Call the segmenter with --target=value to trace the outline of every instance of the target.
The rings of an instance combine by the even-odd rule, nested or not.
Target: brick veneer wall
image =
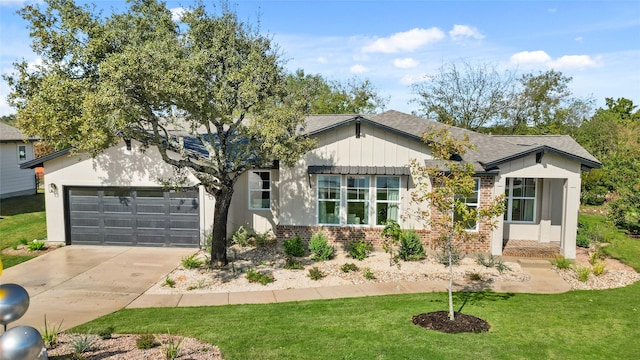
[[[384,240],[381,234],[383,227],[335,226],[304,226],[276,225],[276,236],[280,239],[290,238],[296,236],[300,236],[304,241],[308,242],[313,234],[319,231],[325,234],[331,243],[346,249],[350,241],[355,241],[363,239],[376,247],[380,248]],[[490,252],[491,225],[489,220],[480,223],[478,232],[471,233],[471,237],[467,241],[460,243],[455,243],[457,247],[466,252]],[[480,179],[480,207],[485,206],[491,201],[494,183],[494,177],[488,176],[482,176]],[[438,234],[429,230],[416,230],[422,239],[424,248],[432,250],[437,249],[437,244]],[[433,207],[431,210],[433,216],[439,216],[438,212]]]

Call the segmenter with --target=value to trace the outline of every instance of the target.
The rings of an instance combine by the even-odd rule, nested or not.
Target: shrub
[[[587,281],[591,272],[591,269],[587,267],[583,266],[576,266],[574,270],[577,276],[579,281],[583,282]]]
[[[75,353],[81,354],[91,350],[96,342],[97,340],[96,336],[88,332],[89,333],[76,335],[71,338],[70,344],[73,349]]]
[[[284,268],[290,270],[300,270],[304,268],[301,262],[293,257],[289,256],[288,256],[285,263]]]
[[[385,252],[389,254],[390,258],[390,266],[396,265],[396,266],[400,267],[399,257],[395,250],[395,246],[399,243],[402,231],[398,223],[394,220],[386,220],[385,227],[381,233],[381,234],[384,239],[382,247]]]
[[[495,267],[500,274],[501,274],[505,271],[511,271],[511,268],[507,265],[501,260],[497,260]]]
[[[299,235],[289,239],[284,239],[283,243],[285,254],[296,257],[302,257],[305,253],[305,249],[302,240]]]
[[[375,280],[376,278],[376,277],[370,269],[371,268],[365,268],[364,273],[364,277],[369,280]]]
[[[353,263],[346,263],[341,266],[341,270],[346,273],[359,270],[358,266]]]
[[[467,274],[468,278],[472,281],[482,281],[483,279],[483,278],[482,274],[475,272],[471,272]]]
[[[601,246],[597,245],[596,245],[593,250],[589,255],[589,261],[591,265],[593,265],[597,262],[604,260],[608,257],[606,255],[603,251]]]
[[[141,334],[136,340],[136,347],[139,349],[145,350],[146,349],[150,349],[156,346],[157,344],[155,341],[155,337],[151,334]]]
[[[111,339],[114,328],[113,326],[109,326],[99,330],[97,333],[98,336],[103,340]]]
[[[273,244],[275,241],[275,237],[271,237],[270,230],[265,231],[267,232],[261,233],[256,233],[251,236],[253,238],[254,242],[257,247],[264,247]]]
[[[25,246],[28,244],[28,240],[26,238],[22,238],[19,240],[20,244],[21,244]]]
[[[33,241],[27,244],[26,246],[28,250],[33,251],[37,251],[46,249],[46,242],[41,240],[33,240]]]
[[[418,233],[414,230],[406,230],[401,233],[400,239],[400,245],[399,254],[400,258],[406,261],[413,261],[422,259],[425,255],[425,251],[422,244],[422,241]]]
[[[493,267],[496,263],[496,259],[495,259],[494,255],[490,254],[488,258],[485,258],[483,254],[482,253],[478,253],[477,255],[476,253],[476,263],[485,267],[489,268]]]
[[[309,250],[312,254],[313,260],[320,261],[328,260],[332,258],[334,254],[334,249],[328,242],[327,237],[321,232],[319,231],[312,236],[309,243]]]
[[[573,263],[573,261],[562,256],[554,259],[552,262],[553,265],[560,269],[566,269],[570,268]]]
[[[240,226],[234,233],[232,236],[232,243],[240,246],[245,247],[249,246],[249,237],[250,239],[249,232],[242,226]]]
[[[360,261],[364,260],[373,249],[373,247],[371,244],[367,243],[361,238],[360,240],[356,241],[349,242],[349,256]]]
[[[167,276],[165,279],[165,281],[162,285],[162,286],[166,286],[172,288],[175,286],[175,280],[172,279]]]
[[[187,257],[183,257],[181,261],[184,268],[187,269],[196,269],[202,266],[203,264],[201,260],[196,257],[196,253],[192,255]]]
[[[319,280],[325,277],[325,274],[320,270],[316,267],[312,267],[314,268],[309,269],[309,274],[308,276],[313,280]]]
[[[157,337],[156,338],[160,343],[161,348],[162,346],[162,351],[164,355],[167,360],[173,360],[177,358],[179,354],[182,343],[184,339],[177,339],[176,337],[172,337],[168,332],[166,341],[163,341]]]
[[[54,325],[50,327],[47,322],[46,316],[45,314],[44,321],[44,328],[42,328],[41,334],[45,347],[50,348],[57,343],[59,334],[61,330],[62,326],[62,320],[58,325]]]
[[[595,276],[599,276],[604,273],[606,264],[605,263],[604,261],[598,261],[593,264],[592,263],[593,273]]]
[[[259,272],[251,268],[249,268],[246,273],[246,276],[249,282],[253,282],[263,284],[261,285],[266,285],[275,281],[275,279],[273,275],[272,274],[264,273]]]
[[[459,265],[461,260],[464,256],[464,254],[457,246],[452,246],[451,253],[451,257],[453,265]],[[445,266],[449,266],[449,256],[447,250],[443,247],[437,254],[437,261],[441,264]]]

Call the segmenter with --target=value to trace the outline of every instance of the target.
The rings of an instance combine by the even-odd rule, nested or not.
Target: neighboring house
[[[33,170],[29,169],[21,169],[20,165],[34,158],[34,149],[33,142],[37,140],[36,138],[27,138],[16,128],[8,125],[4,123],[0,123],[0,198],[6,198],[15,196],[35,194],[36,190],[35,174]]]
[[[417,206],[410,201],[414,186],[408,165],[411,159],[423,160],[428,166],[432,161],[429,148],[422,140],[421,135],[429,125],[444,125],[395,111],[389,111],[376,115],[309,115],[303,133],[318,140],[315,148],[306,154],[292,168],[278,167],[247,171],[237,182],[228,222],[230,233],[242,225],[258,232],[272,231],[281,238],[299,235],[307,240],[316,231],[323,231],[333,242],[342,244],[362,238],[380,245],[383,225],[388,219],[397,220],[403,228],[417,229],[425,244],[432,249],[435,237],[422,222],[406,216]],[[27,163],[22,167],[34,167],[44,163],[48,238],[71,244],[83,244],[179,246],[200,246],[212,224],[213,200],[191,175],[182,191],[163,189],[162,180],[174,175],[174,170],[163,162],[156,150],[138,151],[139,144],[132,141],[111,148],[94,158],[64,150]],[[495,196],[506,194],[507,213],[497,220],[493,231],[489,223],[479,223],[469,230],[477,235],[474,240],[461,245],[467,250],[501,255],[506,240],[524,240],[557,244],[566,258],[574,258],[582,170],[600,167],[600,162],[568,136],[493,136],[451,127],[453,136],[467,135],[477,148],[464,156],[463,161],[471,162],[476,170],[477,196],[467,205],[481,206]]]

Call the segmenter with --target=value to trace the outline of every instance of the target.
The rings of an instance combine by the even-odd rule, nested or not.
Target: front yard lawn
[[[46,220],[44,208],[44,194],[40,193],[35,195],[17,197],[0,200],[0,252],[5,249],[18,245],[23,241],[41,240],[46,238]],[[28,260],[36,256],[25,255],[13,255],[1,254],[2,261],[5,268],[9,267]]]

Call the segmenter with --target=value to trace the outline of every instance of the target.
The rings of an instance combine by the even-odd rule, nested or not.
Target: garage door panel
[[[124,245],[131,246],[181,246],[197,247],[199,243],[199,212],[198,191],[169,192],[163,189],[80,188],[70,188],[66,193],[68,206],[67,213],[69,232],[69,241],[74,244]]]

